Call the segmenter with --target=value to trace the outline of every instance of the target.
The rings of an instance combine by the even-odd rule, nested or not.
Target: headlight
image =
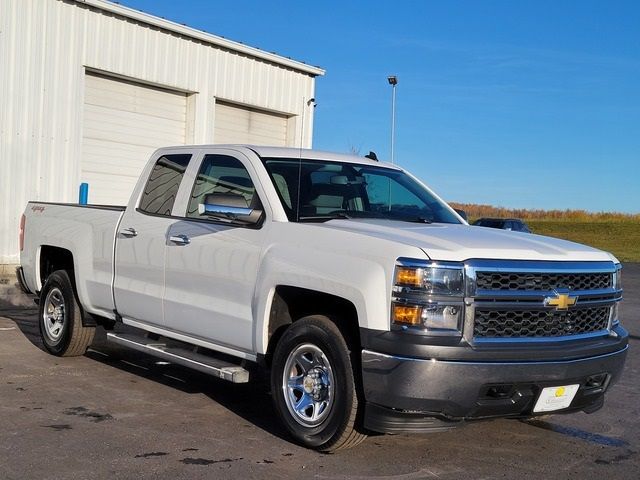
[[[615,267],[616,269],[613,278],[613,288],[618,291],[622,290],[622,264],[616,264]],[[620,323],[619,312],[619,300],[611,307],[610,314],[610,326],[615,326]]]
[[[620,264],[616,264],[616,270],[614,274],[614,285],[613,285],[616,290],[622,290],[622,267]]]
[[[452,268],[436,266],[415,267],[411,266],[397,266],[396,271],[395,286],[394,291],[398,292],[409,291],[416,289],[428,294],[437,295],[462,295],[464,285],[462,268]]]
[[[421,330],[428,334],[441,335],[460,335],[461,331],[464,309],[463,301],[464,291],[464,273],[462,264],[442,263],[430,263],[399,259],[396,268],[394,281],[391,316],[392,323],[405,329],[411,327],[417,330]]]
[[[619,318],[619,308],[618,303],[616,303],[611,307],[610,314],[610,324],[611,326],[615,326],[619,324],[620,323]]]
[[[422,327],[432,331],[439,331],[450,330],[455,333],[459,332],[462,308],[462,305],[454,305],[438,303],[433,303],[426,305],[406,305],[394,302],[393,305],[393,322],[398,325],[418,327]]]

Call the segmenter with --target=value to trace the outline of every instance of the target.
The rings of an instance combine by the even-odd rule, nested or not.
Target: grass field
[[[520,218],[527,222],[535,233],[564,239],[588,245],[611,252],[620,260],[624,262],[640,262],[640,213],[604,212],[590,212],[583,210],[568,210],[517,209],[481,204],[451,202],[452,207],[464,210],[471,221],[483,217],[506,218]]]
[[[557,220],[542,220],[526,219],[534,233],[561,238],[585,244],[611,252],[620,260],[624,262],[640,262],[640,222],[632,220],[613,221],[579,221],[567,219]]]

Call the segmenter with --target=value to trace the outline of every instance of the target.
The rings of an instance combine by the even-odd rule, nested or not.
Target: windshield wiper
[[[336,212],[329,214],[321,215],[317,215],[303,216],[299,217],[299,221],[326,221],[334,219],[352,219],[353,217],[344,212]]]
[[[424,217],[412,217],[414,218],[402,219],[399,220],[403,221],[417,223],[432,224],[434,220]]]
[[[433,220],[429,218],[420,216],[416,217],[403,217],[398,218],[390,217],[372,212],[354,212],[351,214],[344,211],[339,211],[328,214],[303,216],[299,217],[299,221],[315,221],[319,222],[328,221],[334,219],[362,219],[367,218],[391,220],[415,223],[432,224]]]

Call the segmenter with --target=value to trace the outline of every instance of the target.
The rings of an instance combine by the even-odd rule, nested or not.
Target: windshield
[[[263,160],[290,221],[322,221],[334,218],[374,218],[427,223],[461,223],[445,204],[438,200],[427,190],[407,174],[398,170],[375,166],[318,160],[298,159],[267,158]]]

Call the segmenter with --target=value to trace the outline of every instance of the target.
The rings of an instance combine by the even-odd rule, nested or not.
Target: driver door
[[[184,219],[171,225],[169,230],[165,261],[165,278],[164,315],[166,327],[184,334],[215,344],[221,350],[236,354],[240,351],[252,355],[254,351],[253,330],[253,296],[266,234],[266,222],[248,223],[199,214],[198,206],[203,203],[206,195],[226,194],[244,197],[247,207],[262,210],[258,192],[253,180],[256,176],[249,161],[238,152],[221,150],[221,154],[206,154],[200,163],[194,185],[184,207]]]

